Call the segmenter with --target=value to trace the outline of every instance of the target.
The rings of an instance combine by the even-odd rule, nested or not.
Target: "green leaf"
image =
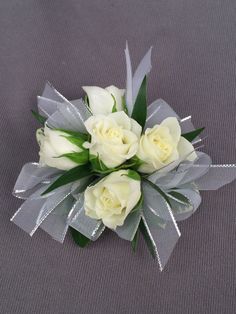
[[[91,241],[90,239],[86,237],[78,231],[71,227],[70,228],[70,229],[73,239],[77,245],[78,244],[81,248],[83,248],[88,245]]]
[[[88,163],[89,159],[89,151],[87,150],[85,150],[81,152],[68,153],[61,155],[58,157],[55,158],[65,157],[68,158],[74,162],[81,165],[84,164]]]
[[[114,101],[114,104],[112,109],[112,113],[117,112],[117,105],[116,100],[113,94],[111,94],[112,97]]]
[[[136,252],[138,243],[139,234],[139,230],[137,230],[133,239],[131,242],[131,245],[133,252]]]
[[[31,110],[32,113],[35,118],[40,124],[44,125],[47,119],[47,118],[41,115],[33,110]]]
[[[147,183],[154,189],[163,197],[170,207],[171,207],[171,204],[169,198],[165,192],[163,191],[156,185],[147,179],[145,178],[143,178],[143,182],[144,181]]]
[[[141,180],[141,177],[140,176],[136,171],[129,169],[127,174],[125,174],[126,176],[134,180],[139,181]]]
[[[112,172],[112,169],[110,169],[100,160],[99,156],[91,155],[90,154],[89,159],[90,161],[93,169],[95,172],[102,173],[107,173]]]
[[[134,169],[135,170],[136,170],[145,162],[143,161],[138,157],[136,155],[130,159],[130,163],[131,165],[130,167]]]
[[[131,117],[134,119],[144,128],[146,122],[147,110],[147,81],[146,76],[145,76],[142,83],[140,88],[134,105],[133,110]]]
[[[87,93],[84,98],[85,105],[86,104],[89,108],[89,99]]]
[[[88,164],[86,165],[81,165],[71,169],[60,176],[55,182],[50,185],[48,189],[41,194],[42,195],[44,195],[50,192],[59,187],[75,181],[80,179],[91,175],[91,170]]]
[[[190,142],[191,142],[206,128],[204,127],[202,128],[196,129],[192,131],[181,135],[183,137]]]
[[[83,143],[84,145],[85,140],[81,138],[77,137],[69,136],[62,136],[65,138],[70,142],[75,145],[84,150]]]
[[[89,135],[81,132],[73,131],[60,128],[58,128],[54,129],[54,130],[62,132],[75,138],[81,139],[85,141],[87,141],[89,139]]]
[[[123,95],[122,98],[122,108],[125,113],[128,114],[128,110],[126,104],[125,95]]]
[[[182,203],[187,204],[185,205],[190,205],[190,202],[188,198],[182,194],[178,192],[174,191],[170,191],[172,192],[168,192],[168,195],[170,195],[175,199],[181,202]]]
[[[139,230],[140,230],[143,236],[149,250],[153,258],[156,258],[156,249],[152,239],[150,236],[148,231],[142,218],[139,225]]]

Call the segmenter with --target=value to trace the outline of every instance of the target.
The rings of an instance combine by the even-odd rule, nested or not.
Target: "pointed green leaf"
[[[84,150],[81,152],[68,153],[58,156],[60,157],[55,157],[57,158],[64,157],[68,158],[72,161],[76,163],[81,165],[84,164],[88,163],[89,159],[89,152],[88,150]]]
[[[141,177],[140,176],[136,171],[129,169],[127,174],[125,174],[125,175],[134,180],[139,181],[141,180]]]
[[[190,202],[188,198],[181,193],[174,191],[172,191],[167,194],[170,195],[175,199],[181,202],[182,203],[187,204],[185,205],[190,205]]]
[[[33,110],[31,110],[32,113],[35,118],[40,124],[44,125],[47,119],[47,118],[41,115],[35,111]]]
[[[106,166],[102,161],[103,160],[100,160],[99,156],[91,155],[90,154],[89,159],[90,160],[93,170],[96,172],[103,173],[107,173],[112,172],[112,169],[110,169],[107,167]]]
[[[139,170],[137,169],[144,163],[140,158],[135,155],[136,156],[134,156],[130,159],[131,167],[132,168],[135,170]]]
[[[84,149],[83,145],[85,141],[84,139],[78,137],[70,136],[62,136],[65,138],[70,142],[75,145],[82,149]]]
[[[146,76],[145,76],[142,83],[140,88],[134,105],[133,110],[131,117],[135,120],[144,128],[146,122],[147,112],[147,81]]]
[[[154,244],[152,239],[146,227],[144,221],[143,223],[143,219],[141,219],[139,226],[139,230],[140,230],[146,243],[149,250],[153,258],[156,258],[156,249],[155,244]]]
[[[205,127],[197,129],[196,129],[192,131],[181,135],[183,137],[190,142],[192,142],[200,133],[204,131]]]
[[[85,105],[86,104],[89,108],[89,99],[87,93],[84,98]]]
[[[77,245],[78,244],[81,248],[83,248],[88,245],[91,241],[90,239],[86,237],[78,231],[71,227],[70,228],[70,229],[73,239]]]
[[[60,128],[58,128],[54,129],[54,130],[62,132],[75,138],[82,139],[82,140],[87,141],[89,137],[89,135],[81,132],[73,131]]]
[[[125,95],[123,95],[122,98],[122,108],[125,113],[128,114],[128,110],[126,104]]]
[[[113,94],[111,94],[112,98],[113,98],[114,104],[112,109],[112,113],[117,112],[117,105],[116,100]]]
[[[136,252],[138,243],[139,234],[139,230],[137,230],[133,239],[131,242],[131,245],[133,252]]]
[[[85,177],[90,176],[92,172],[89,165],[88,164],[86,165],[81,165],[71,169],[60,176],[55,182],[51,184],[47,190],[42,193],[42,195],[44,195],[50,192],[59,187],[75,181]]]

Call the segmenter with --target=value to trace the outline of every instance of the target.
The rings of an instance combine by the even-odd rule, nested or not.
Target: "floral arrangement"
[[[33,115],[43,126],[36,131],[36,136],[40,149],[38,163],[28,163],[23,167],[14,187],[13,194],[25,201],[11,219],[17,225],[31,235],[40,227],[56,240],[62,243],[69,228],[74,240],[81,248],[93,241],[97,240],[106,227],[112,230],[121,238],[130,241],[133,251],[137,249],[139,233],[142,234],[152,255],[158,262],[161,271],[164,268],[180,236],[177,221],[189,218],[201,204],[200,190],[216,190],[236,178],[236,164],[213,165],[210,156],[198,150],[202,148],[200,134],[205,128],[195,129],[191,121],[191,116],[181,119],[165,101],[159,99],[147,106],[147,76],[151,69],[151,48],[145,55],[133,75],[128,45],[125,50],[127,77],[125,90],[112,86],[104,88],[93,86],[82,87],[86,94],[84,99],[69,101],[64,97],[51,85],[47,83],[42,95],[38,97],[38,112],[33,111]]]

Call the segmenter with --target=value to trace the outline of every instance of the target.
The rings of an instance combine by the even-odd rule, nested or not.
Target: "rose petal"
[[[113,95],[116,101],[116,107],[117,111],[121,111],[123,110],[122,103],[122,98],[125,92],[125,90],[124,89],[120,89],[116,87],[113,85],[109,86],[104,89],[106,90],[111,94]]]
[[[161,126],[164,126],[168,128],[172,137],[174,141],[174,142],[178,142],[180,138],[181,134],[181,128],[177,119],[178,118],[173,117],[169,117],[162,121]]]
[[[181,160],[187,160],[192,161],[196,159],[197,158],[197,154],[195,152],[193,145],[187,140],[183,137],[181,137],[179,142],[178,147],[179,156]]]
[[[108,91],[100,87],[94,86],[82,86],[83,90],[87,93],[89,100],[89,106],[93,114],[108,114],[112,112],[112,109],[114,105],[114,100],[111,95]]]

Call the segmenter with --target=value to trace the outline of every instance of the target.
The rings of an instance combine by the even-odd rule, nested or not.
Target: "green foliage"
[[[87,150],[83,150],[82,152],[78,152],[68,153],[63,154],[58,157],[55,158],[65,157],[68,158],[72,161],[76,163],[81,165],[84,164],[88,163],[89,157],[89,151]]]
[[[139,230],[137,230],[133,239],[131,242],[131,245],[133,252],[136,252],[138,243],[139,235]]]
[[[196,129],[192,131],[181,135],[183,137],[190,142],[192,142],[198,135],[204,131],[205,127],[197,129]]]
[[[44,125],[47,119],[47,118],[41,115],[35,111],[33,110],[31,110],[32,113],[34,117],[40,124]]]
[[[88,164],[86,165],[81,165],[71,169],[62,174],[55,182],[51,184],[47,190],[42,193],[42,195],[44,195],[62,186],[72,182],[76,181],[80,179],[91,175],[91,169],[89,165]]]
[[[54,130],[62,132],[66,134],[67,135],[71,136],[71,137],[80,139],[84,141],[88,141],[89,137],[89,135],[84,133],[75,131],[67,130],[60,128],[55,128]]]
[[[134,180],[139,181],[141,180],[141,178],[139,174],[135,171],[130,169],[128,169],[128,174],[127,172],[126,176]]]
[[[99,172],[97,173],[103,174],[107,173],[112,172],[112,169],[110,169],[107,167],[106,166],[100,159],[98,155],[97,156],[93,155],[90,155],[89,158],[89,160],[92,166],[92,168],[94,172]]]
[[[113,94],[111,94],[112,98],[113,98],[114,104],[112,109],[112,113],[117,112],[117,105],[116,100]]]
[[[86,237],[78,231],[71,227],[70,226],[70,231],[72,235],[73,241],[74,239],[74,242],[82,248],[83,248],[88,245],[91,241],[90,239]]]
[[[181,193],[180,193],[176,191],[175,191],[168,192],[168,195],[170,195],[174,198],[182,203],[187,204],[185,205],[190,205],[190,202],[188,198]]]
[[[125,113],[128,114],[128,110],[126,104],[125,96],[126,95],[122,96],[122,108]]]
[[[148,248],[150,252],[154,259],[155,257],[156,259],[156,252],[155,243],[154,245],[153,240],[150,235],[142,218],[139,225],[139,230],[140,230],[143,236]]]
[[[147,80],[146,76],[145,76],[142,83],[140,88],[134,105],[133,110],[131,117],[135,120],[144,128],[146,122],[147,112]]]

